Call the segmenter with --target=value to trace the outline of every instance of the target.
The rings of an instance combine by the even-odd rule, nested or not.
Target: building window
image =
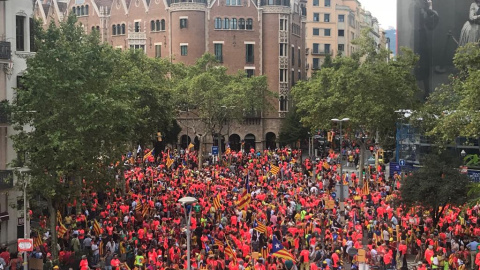
[[[72,9],[72,13],[75,14],[76,14],[76,8],[74,6]]]
[[[330,44],[325,44],[324,47],[325,53],[330,53]]]
[[[280,72],[279,77],[280,82],[287,82],[287,69],[280,69],[279,72]]]
[[[344,51],[344,44],[338,44],[338,51]]]
[[[96,30],[99,31],[100,31],[100,26],[96,26]]]
[[[23,16],[16,16],[16,50],[19,51],[24,51],[25,49],[25,17]]]
[[[237,19],[236,18],[232,18],[232,20],[231,29],[232,29],[236,30],[237,28]]]
[[[279,46],[280,56],[287,56],[287,44],[285,43],[280,43]]]
[[[180,20],[180,29],[187,28],[187,18],[183,18],[181,19]]]
[[[155,31],[155,22],[153,19],[151,22],[151,31]]]
[[[301,51],[302,50],[298,49],[298,67],[301,67]]]
[[[81,6],[80,11],[80,15],[83,16],[85,15],[85,10],[84,6]]]
[[[181,55],[183,56],[187,56],[188,54],[188,45],[182,45],[180,46],[181,48]]]
[[[319,36],[319,28],[313,28],[313,35],[315,36]]]
[[[246,44],[246,63],[254,64],[254,44]]]
[[[355,33],[353,32],[351,32],[351,40],[354,40],[355,38]]]
[[[313,6],[319,6],[319,0],[313,0]]]
[[[241,6],[242,4],[241,5],[241,0],[226,0],[226,5],[229,6]]]
[[[35,52],[36,51],[35,38],[35,22],[33,18],[31,18],[29,19],[30,43],[30,50],[31,52]]]
[[[249,78],[254,76],[255,70],[253,69],[245,69],[246,73],[246,76]]]
[[[229,18],[225,18],[224,21],[224,29],[230,29],[230,19]]]
[[[134,24],[135,29],[133,30],[136,32],[140,32],[140,21],[136,21]]]
[[[133,49],[134,51],[139,50],[141,50],[145,52],[145,45],[130,45],[130,49]]]
[[[325,0],[324,4],[326,4],[323,6],[327,7],[330,7],[331,5],[331,0]]]
[[[295,64],[295,49],[293,46],[291,49],[291,62],[293,67]]]
[[[121,34],[124,35],[125,35],[125,30],[126,26],[127,25],[123,24],[121,26]],[[117,30],[118,33],[118,28]],[[118,27],[118,25],[116,26]]]
[[[156,20],[155,23],[155,30],[158,31],[162,30],[161,27],[161,25],[160,20]]]
[[[165,19],[162,19],[160,22],[160,30],[165,31]]]
[[[338,22],[344,22],[345,15],[338,15]]]
[[[344,37],[344,30],[338,30],[338,36],[340,37]]]
[[[288,107],[288,103],[287,98],[288,97],[280,96],[279,101],[279,108],[281,112],[286,112]]]
[[[237,27],[241,30],[245,30],[245,19],[241,18],[239,20],[239,27]]]
[[[222,19],[218,17],[216,18],[215,19],[215,29],[222,29]]]
[[[330,22],[330,14],[326,13],[325,15],[324,13],[324,22]]]
[[[85,15],[89,15],[89,7],[87,4],[85,7]]]
[[[301,80],[302,79],[301,72],[299,69],[298,74],[298,80]]]
[[[313,43],[312,54],[319,54],[320,52],[319,47],[320,47],[319,45],[321,44],[317,43]]]
[[[156,44],[155,47],[155,58],[161,58],[161,44]]]
[[[214,51],[216,60],[220,62],[221,64],[223,61],[223,44],[219,43],[215,43],[214,46]]]
[[[324,29],[324,36],[331,36],[331,29]]]
[[[295,84],[295,77],[294,79],[295,72],[293,69],[291,72],[291,86],[294,86]]]
[[[320,17],[319,13],[313,13],[313,21],[315,22],[319,22],[319,17]]]
[[[253,30],[253,19],[250,18],[246,20],[246,29],[249,30]]]
[[[312,69],[317,70],[315,69],[320,69],[320,58],[313,58],[313,62]]]

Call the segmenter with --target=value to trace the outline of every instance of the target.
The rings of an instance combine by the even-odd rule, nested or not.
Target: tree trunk
[[[54,262],[58,261],[57,239],[56,222],[56,216],[57,212],[55,208],[51,199],[47,199],[47,206],[49,214],[49,227],[51,235],[51,245],[50,249],[52,256]],[[77,205],[79,204],[78,202]]]
[[[203,140],[204,134],[203,136],[199,136],[199,143],[198,160],[198,169],[202,169],[203,165]]]
[[[364,181],[363,173],[364,167],[364,160],[365,150],[365,146],[363,142],[360,142],[360,150],[359,167],[360,172],[359,175],[359,183],[361,187],[363,187]]]
[[[82,203],[81,201],[82,201],[81,195],[82,189],[82,177],[78,176],[76,176],[75,179],[76,180],[75,182],[77,186],[76,203],[76,214],[78,215],[82,211],[81,207]]]

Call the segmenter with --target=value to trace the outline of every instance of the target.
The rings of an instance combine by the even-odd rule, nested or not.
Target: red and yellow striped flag
[[[148,203],[146,203],[143,205],[142,212],[142,216],[144,217],[148,214],[150,209]]]
[[[99,222],[95,219],[94,218],[93,229],[94,233],[98,236],[102,235],[101,234],[101,228]]]
[[[236,258],[236,254],[235,253],[231,247],[228,243],[227,241],[227,246],[226,246],[224,251],[226,259],[227,258],[235,259]]]
[[[168,153],[167,158],[166,164],[167,168],[170,168],[174,162],[174,160],[170,158],[170,156]]]
[[[220,194],[216,194],[218,195],[213,199],[213,204],[216,210],[222,209],[221,208],[221,201]]]
[[[245,190],[240,197],[236,204],[237,204],[237,209],[242,210],[246,208],[250,204],[251,200],[251,194],[249,194],[247,190]]]
[[[270,171],[273,175],[277,175],[278,174],[280,170],[279,166],[278,166],[271,164],[270,167]]]
[[[67,231],[67,229],[63,223],[60,223],[57,234],[58,239],[59,238],[63,238],[63,237]]]
[[[364,184],[362,188],[362,195],[368,195],[370,194],[369,187],[369,183],[367,179],[366,181],[365,179]]]
[[[34,238],[33,243],[34,248],[36,248],[42,245],[43,244],[43,240],[41,236],[40,232],[37,232],[37,236]]]

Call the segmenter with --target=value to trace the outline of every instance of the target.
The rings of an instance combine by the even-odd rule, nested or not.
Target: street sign
[[[219,150],[218,146],[212,146],[212,155],[218,155],[219,151]]]
[[[402,167],[403,167],[407,164],[406,163],[404,159],[400,159],[399,161],[399,165]]]
[[[33,251],[33,239],[18,239],[17,244],[18,248],[18,252]]]

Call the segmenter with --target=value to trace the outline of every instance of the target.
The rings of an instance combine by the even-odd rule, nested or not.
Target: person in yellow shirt
[[[142,251],[138,251],[137,255],[135,257],[135,261],[134,266],[139,269],[143,269],[144,261],[145,261]]]

